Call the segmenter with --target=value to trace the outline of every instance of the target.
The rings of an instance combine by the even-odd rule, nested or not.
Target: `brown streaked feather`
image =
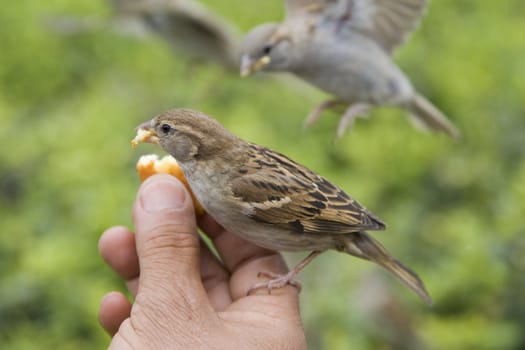
[[[246,155],[247,162],[242,169],[242,174],[232,182],[232,191],[234,195],[242,200],[245,206],[244,211],[246,215],[255,220],[275,225],[285,226],[297,233],[330,234],[342,234],[364,230],[381,230],[386,227],[378,218],[339,188],[333,185],[325,179],[281,154],[256,145],[250,144],[250,154]]]

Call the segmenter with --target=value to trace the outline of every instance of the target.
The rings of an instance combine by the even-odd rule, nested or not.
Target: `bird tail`
[[[457,128],[442,112],[423,96],[417,93],[415,93],[413,97],[406,106],[412,116],[417,124],[431,130],[443,132],[450,136],[452,138],[457,140],[461,137],[461,133]]]
[[[384,247],[365,232],[357,232],[346,239],[345,252],[357,257],[374,262],[378,264],[390,272],[411,289],[427,304],[432,304],[432,300],[420,278],[411,270],[393,257]]]

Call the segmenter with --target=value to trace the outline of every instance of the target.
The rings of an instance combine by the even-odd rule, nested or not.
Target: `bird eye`
[[[168,124],[163,124],[160,129],[161,129],[161,130],[163,134],[167,134],[171,131],[172,127]]]
[[[272,46],[271,45],[267,45],[263,47],[263,52],[266,56],[267,55],[271,52],[272,48]]]

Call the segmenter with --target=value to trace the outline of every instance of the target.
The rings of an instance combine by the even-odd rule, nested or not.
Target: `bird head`
[[[159,144],[164,150],[175,158],[182,165],[187,162],[193,161],[198,157],[202,159],[214,154],[218,154],[226,152],[231,145],[238,139],[215,120],[200,112],[188,109],[173,109],[159,115],[148,121],[143,123],[137,127],[137,135],[131,145],[135,147],[140,142]]]
[[[241,76],[244,77],[254,73],[260,70],[285,70],[289,67],[291,39],[283,30],[282,26],[277,23],[266,23],[255,28],[246,35],[241,45],[241,50],[242,54],[240,72]]]

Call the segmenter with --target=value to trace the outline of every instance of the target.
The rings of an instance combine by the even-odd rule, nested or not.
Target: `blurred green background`
[[[434,0],[420,28],[395,56],[416,87],[451,117],[465,135],[458,144],[443,136],[417,132],[399,110],[377,109],[372,118],[358,121],[351,133],[334,143],[337,114],[328,112],[312,129],[302,130],[302,121],[310,109],[326,96],[306,85],[262,75],[243,80],[213,64],[197,63],[182,54],[174,54],[158,36],[132,37],[109,27],[66,34],[57,32],[50,24],[57,15],[108,20],[115,16],[105,0],[52,1],[20,0],[0,7],[0,321],[0,349],[90,349],[106,347],[110,340],[97,323],[98,300],[109,290],[124,290],[124,285],[105,265],[97,253],[97,241],[103,229],[116,224],[131,225],[130,210],[139,182],[133,167],[140,154],[158,150],[143,145],[137,152],[128,146],[137,124],[175,105],[194,108],[214,116],[237,135],[285,153],[337,183],[388,223],[388,231],[373,233],[392,253],[420,274],[436,303],[428,308],[407,289],[376,266],[338,253],[325,253],[300,275],[304,285],[301,302],[308,339],[311,349],[525,349],[525,5],[522,0]],[[204,3],[246,31],[255,24],[282,18],[282,1],[259,1],[209,0]],[[291,265],[298,261],[304,254],[286,255]]]

